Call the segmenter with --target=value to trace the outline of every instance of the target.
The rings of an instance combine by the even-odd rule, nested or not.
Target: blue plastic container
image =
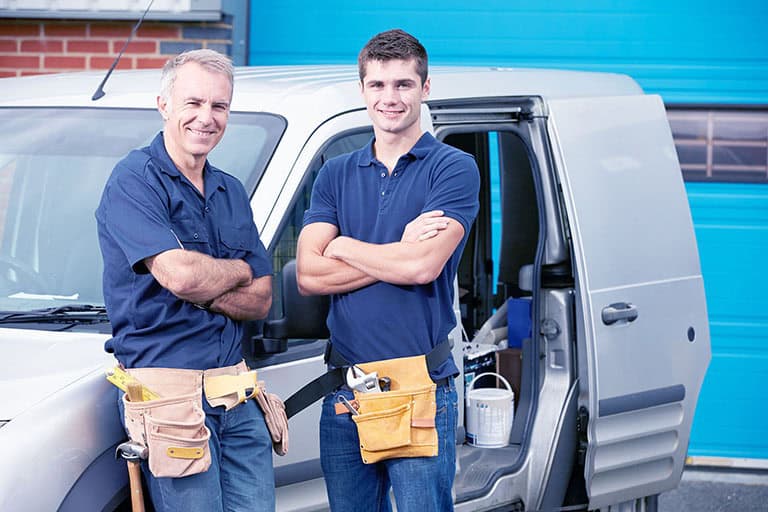
[[[509,298],[507,301],[508,341],[508,348],[521,348],[523,340],[531,337],[531,298],[527,297],[521,298]]]

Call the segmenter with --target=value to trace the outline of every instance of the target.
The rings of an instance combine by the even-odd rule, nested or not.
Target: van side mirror
[[[326,319],[329,307],[329,296],[302,296],[298,290],[296,272],[296,264],[295,259],[285,264],[282,270],[282,291],[283,317],[265,321],[263,325],[263,336],[250,338],[252,354],[257,357],[287,351],[287,339],[324,339],[330,337],[326,324]]]

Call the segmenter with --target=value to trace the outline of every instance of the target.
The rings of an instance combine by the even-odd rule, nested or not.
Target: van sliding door
[[[585,477],[590,509],[662,492],[676,486],[682,473],[696,401],[711,354],[703,282],[687,199],[663,104],[658,96],[627,96],[607,98],[551,101],[549,130],[571,235],[576,283],[580,393],[579,404],[582,418],[588,417]]]

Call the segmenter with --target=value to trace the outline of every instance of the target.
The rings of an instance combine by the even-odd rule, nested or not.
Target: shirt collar
[[[150,154],[160,162],[160,169],[166,174],[173,177],[183,177],[183,175],[177,168],[173,162],[164,145],[163,132],[161,131],[156,136],[151,143],[149,147]],[[206,196],[210,197],[211,193],[217,189],[225,190],[226,188],[221,176],[214,169],[206,159],[203,173],[205,184]]]
[[[374,164],[375,158],[373,150],[373,145],[375,141],[375,137],[372,137],[364,148],[360,152],[358,160],[358,166],[363,167],[370,166]]]
[[[425,132],[419,139],[409,152],[409,154],[413,155],[416,159],[421,159],[425,158],[438,143],[436,139],[429,132]]]
[[[160,169],[169,176],[178,177],[182,176],[182,175],[173,162],[164,145],[163,132],[161,131],[156,136],[151,143],[149,147],[149,152],[151,156],[157,159],[160,163]]]
[[[405,154],[410,156],[414,159],[422,159],[426,157],[433,148],[437,145],[437,141],[429,132],[425,132],[411,149]],[[362,150],[360,153],[357,166],[364,167],[373,165],[374,161],[377,161],[374,155],[373,144],[374,146],[375,138],[374,136]]]

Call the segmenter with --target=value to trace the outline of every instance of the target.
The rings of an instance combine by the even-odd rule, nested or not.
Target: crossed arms
[[[367,243],[345,236],[338,236],[338,229],[335,225],[321,222],[309,224],[302,229],[297,245],[297,275],[299,292],[304,295],[323,295],[349,292],[379,281],[402,285],[426,284],[435,280],[463,237],[465,229],[459,222],[443,215],[443,211],[435,210],[420,215],[407,225],[399,242],[380,244]]]
[[[442,211],[437,210],[422,214],[407,225],[399,242],[384,244],[372,244],[339,235],[336,226],[326,223],[314,223],[305,227],[300,234],[297,250],[297,270],[299,291],[305,295],[322,295],[348,292],[379,281],[395,284],[427,284],[437,277],[463,236],[464,230],[460,223],[443,215]],[[248,320],[264,318],[271,307],[271,275],[253,279],[251,268],[245,261],[237,259],[218,259],[199,252],[181,249],[172,249],[145,259],[145,265],[159,284],[181,299],[196,304],[203,304],[211,301],[210,310],[237,320]]]
[[[265,318],[271,306],[271,276],[264,276],[253,279],[251,268],[243,259],[217,259],[200,252],[182,249],[171,249],[145,259],[145,265],[159,284],[181,299],[196,304],[204,304],[213,300],[208,309],[214,312],[223,314],[235,320],[252,320]]]

